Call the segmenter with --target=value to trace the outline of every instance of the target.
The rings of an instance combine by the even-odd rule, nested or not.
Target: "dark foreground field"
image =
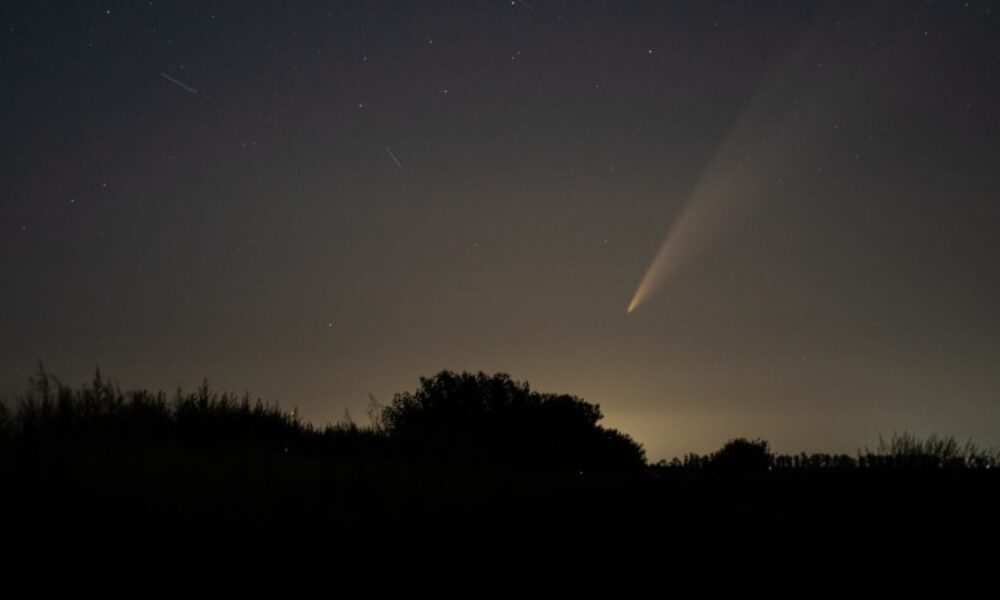
[[[28,395],[9,401],[0,417],[0,481],[7,548],[43,548],[85,553],[96,544],[110,544],[125,552],[297,552],[367,556],[516,556],[520,560],[577,560],[584,566],[609,558],[640,563],[688,553],[720,561],[737,557],[765,561],[772,551],[800,553],[837,550],[850,561],[873,559],[891,552],[957,551],[997,540],[1000,475],[996,453],[942,439],[897,436],[855,456],[774,456],[763,441],[734,440],[710,456],[690,456],[670,463],[648,464],[640,447],[625,434],[601,427],[598,407],[569,396],[539,394],[505,376],[442,373],[424,381],[416,392],[399,394],[388,407],[373,407],[372,426],[358,427],[348,422],[318,431],[278,408],[214,393],[206,387],[170,398],[145,392],[122,393],[100,378],[85,389],[68,389],[42,373]]]

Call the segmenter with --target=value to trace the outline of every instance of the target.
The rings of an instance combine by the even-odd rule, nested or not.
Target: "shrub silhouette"
[[[774,455],[770,452],[768,441],[757,439],[752,441],[742,438],[736,438],[728,442],[718,451],[709,458],[708,465],[712,469],[729,473],[747,473],[767,471],[774,464]]]
[[[424,456],[456,462],[503,464],[572,470],[600,468],[639,468],[645,465],[644,449],[627,435],[598,425],[602,417],[599,406],[565,394],[545,394],[532,391],[526,383],[514,381],[509,375],[443,371],[430,378],[421,378],[421,385],[416,391],[397,394],[381,414],[386,433],[409,451],[414,451]]]

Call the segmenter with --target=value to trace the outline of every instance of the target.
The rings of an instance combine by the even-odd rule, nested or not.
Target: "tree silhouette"
[[[500,463],[572,470],[619,467],[642,467],[645,463],[644,452],[641,446],[623,433],[597,425],[602,417],[599,407],[570,395],[532,392],[527,383],[514,381],[506,373],[493,374],[443,371],[430,378],[421,378],[421,385],[416,391],[397,394],[382,413],[382,423],[387,434],[409,451],[455,462]]]

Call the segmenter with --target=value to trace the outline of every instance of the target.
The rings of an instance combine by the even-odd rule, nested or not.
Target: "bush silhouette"
[[[744,438],[736,438],[728,442],[718,451],[709,458],[708,466],[715,470],[731,473],[747,473],[767,471],[774,464],[774,455],[770,452],[768,441],[757,439],[751,441]]]
[[[421,378],[421,385],[416,391],[397,394],[382,413],[382,422],[387,434],[407,449],[423,455],[451,461],[517,465],[574,470],[641,467],[645,465],[644,449],[627,435],[598,425],[602,415],[598,406],[569,395],[545,394],[532,391],[526,383],[514,381],[507,374],[461,373],[443,371],[430,378]]]

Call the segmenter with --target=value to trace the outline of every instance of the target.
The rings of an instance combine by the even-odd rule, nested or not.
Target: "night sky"
[[[951,434],[990,446],[1000,441],[1000,8],[995,2],[641,2],[531,1],[199,2],[6,2],[0,9],[0,199],[0,395],[23,392],[39,358],[67,384],[87,381],[97,365],[125,388],[190,389],[207,377],[212,386],[279,401],[316,425],[339,421],[347,410],[363,425],[370,394],[383,403],[441,369],[504,371],[542,391],[571,393],[602,406],[606,424],[629,432],[654,459],[715,449],[732,436],[763,437],[781,452],[854,450],[894,431]]]

